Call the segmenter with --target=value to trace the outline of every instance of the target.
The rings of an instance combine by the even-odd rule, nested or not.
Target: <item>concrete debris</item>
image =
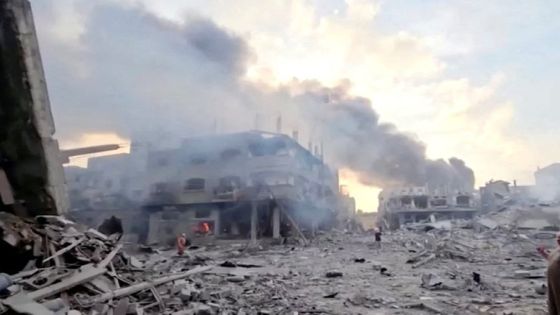
[[[542,283],[539,283],[535,285],[535,292],[540,295],[545,295],[547,291],[547,287],[546,284]]]
[[[442,228],[416,229],[403,228],[395,231],[385,231],[381,248],[374,249],[370,246],[374,241],[371,235],[351,233],[335,230],[317,235],[305,246],[262,243],[243,250],[247,241],[215,240],[203,246],[189,248],[180,258],[174,249],[162,247],[123,247],[118,240],[91,229],[87,229],[65,219],[54,217],[43,218],[41,222],[10,217],[0,223],[6,227],[3,237],[20,250],[28,248],[32,265],[26,261],[18,263],[19,269],[0,277],[0,285],[6,281],[2,304],[13,311],[31,314],[62,314],[71,310],[85,314],[352,314],[360,313],[401,314],[503,314],[515,309],[517,314],[546,314],[546,286],[541,280],[545,275],[546,262],[536,254],[535,245],[553,246],[555,241],[546,232],[499,225],[489,228],[463,221]]]
[[[23,219],[7,213],[0,213],[0,224],[3,234],[3,249],[13,258],[4,262],[3,267],[9,274],[0,273],[1,304],[17,313],[34,314],[54,314],[90,312],[101,314],[127,314],[130,305],[155,303],[153,309],[159,307],[159,311],[166,312],[166,305],[158,291],[160,286],[210,270],[212,266],[200,266],[193,268],[182,268],[177,272],[167,271],[171,274],[154,273],[144,267],[143,262],[137,257],[131,256],[122,252],[122,244],[98,231],[81,226],[62,217],[52,216],[39,216],[33,220]],[[151,309],[144,307],[136,315]],[[146,289],[151,290],[152,294],[146,294]],[[116,303],[102,304],[108,301]]]
[[[325,276],[328,278],[333,278],[342,277],[343,275],[343,273],[342,272],[334,271],[329,271],[331,272],[327,272]]]

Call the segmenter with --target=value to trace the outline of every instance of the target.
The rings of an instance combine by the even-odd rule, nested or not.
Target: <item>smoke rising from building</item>
[[[323,141],[327,161],[355,172],[363,183],[382,187],[390,185],[418,185],[445,186],[468,191],[474,186],[474,173],[461,159],[453,158],[448,161],[427,159],[424,144],[390,124],[380,122],[369,99],[350,95],[348,81],[333,87],[326,87],[315,81],[295,81],[280,87],[273,88],[265,84],[245,81],[244,75],[255,56],[244,39],[220,27],[210,20],[189,15],[182,24],[165,21],[140,9],[109,4],[92,6],[78,1],[87,9],[86,28],[75,45],[65,45],[51,36],[41,37],[45,65],[60,138],[70,138],[85,132],[113,132],[136,139],[153,139],[154,135],[165,133],[180,138],[215,130],[218,121],[221,131],[235,131],[253,129],[256,115],[270,118],[272,122],[281,114],[283,125],[298,129],[301,143],[306,147],[307,140],[303,135],[313,135],[316,146]],[[36,11],[39,25],[47,25],[51,12],[47,3],[39,2]],[[288,135],[293,130],[284,130]],[[271,122],[270,131],[275,129]]]

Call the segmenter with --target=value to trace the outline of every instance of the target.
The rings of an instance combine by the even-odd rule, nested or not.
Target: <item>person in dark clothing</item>
[[[382,235],[381,231],[377,226],[374,230],[374,234],[375,240],[376,248],[380,249],[381,247],[381,239]]]
[[[556,236],[556,240],[558,247],[552,250],[547,250],[542,246],[537,248],[538,252],[548,261],[547,277],[548,291],[548,307],[550,315],[560,315],[560,232]]]

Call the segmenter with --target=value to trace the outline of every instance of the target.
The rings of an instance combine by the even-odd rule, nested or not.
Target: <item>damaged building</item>
[[[215,236],[245,237],[269,237],[278,238],[295,228],[311,232],[332,225],[339,205],[337,176],[322,160],[321,156],[315,155],[286,135],[256,131],[219,135],[186,139],[178,149],[149,152],[147,170],[150,174],[149,190],[144,209],[150,217],[148,242],[174,237],[179,232],[194,234],[201,223],[207,223]]]
[[[191,238],[198,234],[202,224],[208,226],[210,234],[215,237],[236,238],[282,237],[295,233],[312,233],[318,229],[330,227],[336,222],[342,222],[355,214],[355,202],[353,198],[340,192],[337,174],[324,163],[319,150],[313,153],[302,146],[294,139],[283,134],[257,131],[186,138],[178,147],[170,149],[150,149],[150,146],[134,145],[130,153],[90,158],[87,168],[69,167],[65,168],[72,210],[70,214],[74,219],[92,226],[98,226],[102,221],[115,215],[123,219],[123,228],[130,239],[151,243],[172,240],[177,234],[185,233]]]
[[[447,189],[443,188],[437,188],[431,189],[426,186],[414,186],[412,187],[401,187],[385,189],[379,194],[379,219],[382,225],[389,228],[397,228],[404,224],[442,220],[450,220],[462,218],[470,218],[474,216],[478,210],[473,193]]]
[[[534,173],[536,187],[535,188],[535,195],[537,195],[541,201],[550,202],[554,202],[560,200],[560,163],[555,163],[539,169]]]

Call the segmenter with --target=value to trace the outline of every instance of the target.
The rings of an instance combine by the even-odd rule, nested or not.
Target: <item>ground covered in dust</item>
[[[190,250],[186,257],[177,257],[172,250],[162,251],[158,254],[141,254],[137,256],[145,265],[145,271],[153,274],[175,272],[201,264],[215,266],[209,272],[159,288],[168,309],[176,309],[179,314],[410,314],[546,314],[546,304],[544,271],[546,264],[535,252],[533,236],[514,231],[490,231],[476,232],[471,229],[457,229],[452,231],[398,232],[385,234],[382,249],[375,248],[372,236],[335,233],[321,235],[307,245],[276,245],[249,247],[246,242],[223,242]]]

